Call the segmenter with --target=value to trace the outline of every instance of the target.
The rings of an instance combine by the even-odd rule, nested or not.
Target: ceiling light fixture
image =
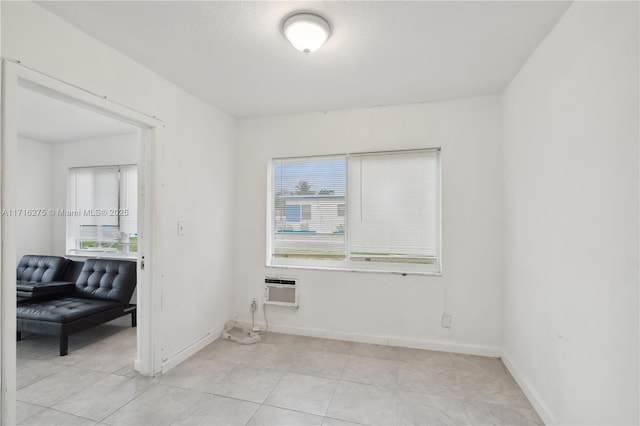
[[[331,32],[329,24],[322,16],[309,13],[297,13],[286,19],[283,25],[283,32],[285,36],[295,48],[306,54],[308,54],[320,48],[329,37]]]

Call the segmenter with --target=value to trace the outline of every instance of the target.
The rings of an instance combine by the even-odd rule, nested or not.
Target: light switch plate
[[[177,224],[177,235],[184,235],[184,222],[182,221],[178,221]]]

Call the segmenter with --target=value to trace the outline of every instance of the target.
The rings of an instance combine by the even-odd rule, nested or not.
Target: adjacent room
[[[63,305],[61,309],[71,310],[67,297],[84,267],[87,259],[126,261],[134,268],[137,255],[137,168],[140,158],[140,132],[136,127],[25,88],[18,90],[18,205],[25,206],[26,214],[16,214],[16,243],[18,323],[39,308],[53,314],[52,303]],[[136,333],[128,318],[118,319],[105,318],[104,325],[71,334],[66,342],[67,350],[73,352],[71,356],[61,356],[58,336],[18,325],[19,339],[16,350],[16,379],[19,392],[18,408],[28,414],[35,414],[34,407],[68,403],[64,399],[86,386],[84,382],[111,373],[127,376],[132,374],[136,350]],[[132,295],[127,295],[127,306],[136,307],[135,286]],[[99,212],[103,210],[115,210],[104,215]],[[47,383],[56,384],[56,388],[47,388]],[[117,208],[126,214],[117,214]]]
[[[640,420],[640,183],[640,9],[638,1],[198,2],[25,1],[0,3],[2,78],[0,389],[0,424],[211,425],[437,425],[638,424]]]

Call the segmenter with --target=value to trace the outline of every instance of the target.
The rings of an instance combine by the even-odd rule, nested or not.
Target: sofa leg
[[[21,341],[22,339],[21,335],[21,331],[17,331],[17,341]]]
[[[135,304],[131,304],[124,308],[125,315],[126,314],[131,314],[131,326],[136,328],[137,324],[137,305]]]
[[[59,352],[60,356],[66,356],[68,353],[68,335],[64,334],[60,334],[60,345]]]

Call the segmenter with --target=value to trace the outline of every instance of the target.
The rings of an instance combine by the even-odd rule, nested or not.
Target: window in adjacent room
[[[290,158],[273,159],[272,164],[272,207],[270,211],[269,266],[291,266],[407,273],[440,273],[440,182],[439,149],[421,150],[349,154],[320,157]]]
[[[67,255],[92,255],[99,254],[133,258],[137,257],[137,165],[116,165],[112,166],[72,168],[69,172],[68,203],[66,215],[67,219]]]

